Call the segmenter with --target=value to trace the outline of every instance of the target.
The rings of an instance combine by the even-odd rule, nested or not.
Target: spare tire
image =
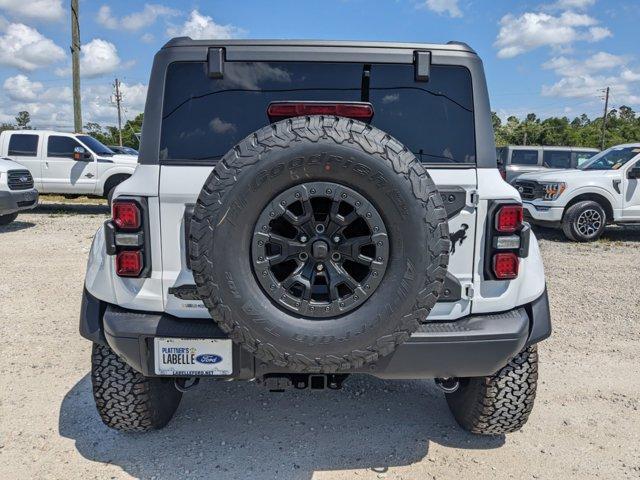
[[[335,372],[359,368],[390,353],[413,333],[428,316],[442,291],[448,262],[449,240],[445,208],[429,174],[406,147],[386,133],[364,123],[340,117],[314,116],[282,120],[249,135],[218,162],[201,190],[190,225],[190,260],[198,293],[214,319],[231,339],[261,360],[285,369],[303,372]]]

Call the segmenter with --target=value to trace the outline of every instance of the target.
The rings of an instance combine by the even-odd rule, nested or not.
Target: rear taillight
[[[510,280],[518,277],[520,259],[528,255],[530,228],[523,220],[523,208],[521,204],[496,201],[489,204],[489,219],[487,229],[487,240],[485,254],[485,278],[491,280]]]
[[[498,210],[495,221],[495,227],[498,232],[503,233],[514,233],[522,226],[523,218],[523,209],[521,205],[504,205]]]
[[[119,252],[116,257],[116,271],[117,275],[127,277],[139,277],[144,265],[141,251],[137,250],[137,251],[128,250]]]
[[[493,271],[497,279],[503,280],[516,278],[518,275],[519,259],[515,253],[510,252],[506,253],[496,253],[493,257]]]
[[[331,115],[369,121],[373,117],[374,113],[372,105],[368,103],[350,102],[345,103],[337,102],[332,102],[328,103],[322,102],[271,102],[267,109],[267,113],[271,121],[276,121],[299,116],[316,115]]]
[[[139,229],[141,225],[141,219],[140,208],[135,202],[125,201],[114,201],[112,209],[112,218],[115,225],[118,229],[130,231]]]
[[[144,277],[149,270],[150,258],[148,250],[148,240],[145,229],[146,198],[120,198],[114,200],[112,206],[112,219],[105,224],[105,240],[107,253],[115,256],[115,268],[117,276],[126,277]]]

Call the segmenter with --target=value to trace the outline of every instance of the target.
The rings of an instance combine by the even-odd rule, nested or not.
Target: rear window
[[[8,156],[37,156],[38,135],[30,134],[13,134],[10,138],[8,152]]]
[[[571,168],[571,151],[559,151],[547,150],[543,152],[543,164],[545,167],[552,168],[566,169]]]
[[[375,111],[371,124],[389,133],[405,144],[422,161],[432,163],[475,163],[475,143],[471,73],[464,67],[432,65],[430,82],[416,82],[413,65],[321,63],[281,62],[227,62],[222,80],[207,77],[207,64],[200,62],[180,62],[169,65],[166,78],[160,151],[160,159],[165,163],[190,161],[208,163],[217,161],[231,148],[249,134],[268,124],[267,109],[270,102],[291,100],[320,101],[371,101]],[[365,70],[369,72],[369,82],[363,80]]]
[[[538,161],[538,150],[513,150],[512,155],[511,164],[516,165],[537,165]]]

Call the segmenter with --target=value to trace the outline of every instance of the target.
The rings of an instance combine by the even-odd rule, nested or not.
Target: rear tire
[[[460,387],[454,393],[446,394],[447,403],[456,420],[464,429],[476,434],[487,435],[499,435],[514,432],[522,428],[527,421],[533,406],[536,393],[538,372],[538,360],[537,347],[533,345],[523,350],[504,367],[492,376],[461,379]]]
[[[17,218],[18,214],[19,213],[11,213],[13,214],[1,215],[0,216],[0,226],[2,226],[7,225],[11,223]]]
[[[579,242],[587,242],[597,240],[603,234],[606,224],[606,214],[602,206],[594,201],[589,200],[579,202],[569,207],[565,213],[562,222],[562,231],[569,240]]]
[[[116,430],[131,432],[142,432],[162,428],[170,421],[178,407],[182,394],[174,387],[172,378],[158,378],[146,377],[132,368],[113,352],[110,347],[94,343],[92,351],[92,374],[93,394],[98,412],[105,425]]]

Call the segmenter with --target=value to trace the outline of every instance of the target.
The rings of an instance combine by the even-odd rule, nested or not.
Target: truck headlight
[[[542,187],[544,192],[544,195],[543,199],[550,201],[555,200],[562,194],[566,187],[566,183],[562,182],[556,182],[552,183],[542,183]]]

